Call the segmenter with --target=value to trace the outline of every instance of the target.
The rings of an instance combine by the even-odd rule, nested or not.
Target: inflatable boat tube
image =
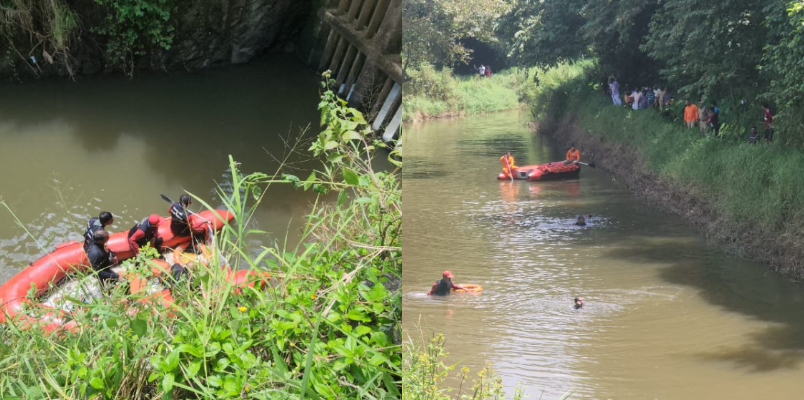
[[[50,310],[40,317],[31,317],[23,312],[23,306],[31,301],[25,297],[33,285],[35,292],[35,297],[41,297],[52,285],[56,285],[69,273],[87,270],[89,268],[87,256],[80,241],[72,241],[56,246],[55,250],[35,261],[0,287],[0,323],[5,323],[8,318],[14,318],[20,321],[22,327],[33,325],[39,325],[47,331],[51,331],[61,328],[69,330],[75,330],[75,321],[65,322],[65,312],[42,304],[36,305]],[[134,255],[127,242],[128,229],[111,235],[108,244],[110,250],[114,252],[121,261]],[[163,238],[163,246],[172,248],[189,244],[190,236],[176,237],[170,229],[170,218],[165,218],[158,228],[158,236]],[[199,213],[199,216],[209,221],[211,228],[217,231],[234,218],[234,214],[224,210],[206,210]],[[268,278],[240,276],[238,271],[229,279],[238,284],[254,284],[254,279],[262,280]],[[172,301],[169,292],[165,294],[160,292],[158,296],[163,303]],[[137,290],[142,289],[142,282],[137,280]]]
[[[565,164],[562,160],[557,162],[535,165],[529,165],[518,167],[513,170],[514,175],[514,179],[532,181],[539,181],[557,179],[573,178],[578,177],[581,168],[579,164]],[[498,175],[498,180],[510,180],[511,176],[503,172]]]

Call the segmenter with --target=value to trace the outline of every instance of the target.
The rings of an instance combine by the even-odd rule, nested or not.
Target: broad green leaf
[[[355,186],[358,185],[359,181],[358,175],[352,171],[346,168],[343,168],[343,173],[344,179],[347,184]]]

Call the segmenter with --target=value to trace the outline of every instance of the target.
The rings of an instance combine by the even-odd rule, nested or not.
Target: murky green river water
[[[532,399],[551,399],[573,390],[572,398],[609,399],[779,399],[800,398],[804,392],[804,288],[756,265],[724,254],[711,247],[680,220],[643,205],[608,173],[584,167],[578,179],[538,183],[497,181],[500,155],[510,149],[519,166],[563,159],[564,150],[531,133],[524,114],[506,113],[486,116],[434,122],[406,128],[404,139],[404,236],[405,268],[403,277],[405,338],[444,332],[449,362],[478,369],[487,361],[493,365],[510,388],[521,382]],[[424,295],[445,268],[453,271],[456,283],[476,283],[485,287],[483,294],[434,297]],[[571,226],[577,214],[594,214],[591,224],[583,228]],[[586,308],[573,310],[572,297],[585,296]]]
[[[163,193],[175,199],[186,189],[217,206],[221,204],[214,194],[218,183],[226,190],[228,181],[228,155],[232,154],[243,172],[275,172],[286,150],[286,139],[300,136],[301,130],[310,124],[310,135],[318,132],[318,102],[319,76],[294,57],[275,54],[248,64],[191,73],[154,74],[140,72],[133,81],[121,76],[92,76],[70,83],[63,79],[45,80],[22,85],[0,84],[0,196],[45,248],[51,250],[57,243],[79,239],[89,217],[107,209],[117,217],[111,231],[128,230],[135,222],[152,213],[167,215],[168,205],[158,195]],[[284,241],[287,232],[291,245],[297,240],[303,216],[313,198],[310,194],[283,186],[274,186],[256,214],[255,227],[272,233],[262,238],[263,244]],[[43,253],[4,209],[0,208],[0,282],[5,281]],[[291,157],[285,171],[306,177],[317,162],[310,162],[306,146],[301,146],[301,154]]]

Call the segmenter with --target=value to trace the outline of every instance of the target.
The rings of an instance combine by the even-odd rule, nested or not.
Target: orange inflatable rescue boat
[[[75,321],[71,321],[67,312],[42,303],[32,304],[27,295],[30,290],[35,290],[35,296],[39,298],[54,286],[58,286],[61,280],[70,273],[82,271],[91,268],[81,242],[71,241],[56,246],[55,250],[45,255],[32,263],[22,271],[0,286],[0,323],[5,323],[10,317],[25,327],[37,325],[48,331],[63,329],[72,331],[76,329]],[[127,241],[128,230],[111,234],[108,244],[109,249],[116,254],[120,261],[134,256]],[[174,248],[180,246],[187,247],[190,241],[190,236],[176,237],[170,229],[170,219],[166,218],[158,227],[158,236],[163,238],[163,246]],[[224,210],[207,210],[196,214],[210,223],[208,228],[218,231],[234,218],[234,214]],[[231,271],[227,265],[229,280],[237,286],[246,285],[253,286],[255,279],[250,277],[254,272],[245,270]],[[120,275],[127,278],[131,284],[130,289],[132,293],[142,290],[144,283],[134,273],[128,272]],[[164,304],[170,304],[173,300],[169,290],[165,289],[142,300],[156,300]],[[151,260],[154,276],[170,270],[170,264],[163,260]],[[48,311],[35,317],[24,311],[26,306],[36,306]],[[256,279],[267,280],[267,274]]]
[[[563,160],[544,164],[520,166],[513,168],[513,178],[518,180],[539,181],[554,179],[574,178],[578,176],[581,168],[579,164],[573,163],[564,164]],[[498,175],[498,180],[510,180],[511,176],[506,170]]]

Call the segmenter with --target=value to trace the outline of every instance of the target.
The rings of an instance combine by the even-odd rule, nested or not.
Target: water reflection
[[[287,145],[317,133],[317,128],[301,133],[308,126],[317,127],[319,76],[303,66],[303,62],[287,55],[275,55],[247,64],[189,74],[140,74],[133,80],[118,76],[86,77],[75,83],[58,79],[38,81],[23,85],[3,84],[0,93],[0,172],[0,195],[42,245],[38,247],[4,210],[0,210],[0,281],[8,278],[56,244],[69,239],[79,239],[86,220],[104,209],[116,215],[112,231],[126,230],[145,215],[152,213],[167,215],[168,204],[159,197],[160,192],[174,198],[185,190],[204,198],[213,206],[221,206],[216,189],[231,190],[228,155],[233,155],[243,173],[276,171],[285,159],[284,170],[304,176],[320,164],[303,151],[287,156]],[[300,225],[315,195],[286,186],[273,186],[255,215],[254,225],[270,233],[258,239],[263,245],[284,240],[288,231],[291,247],[299,236]],[[52,187],[56,179],[61,187],[57,191]]]

